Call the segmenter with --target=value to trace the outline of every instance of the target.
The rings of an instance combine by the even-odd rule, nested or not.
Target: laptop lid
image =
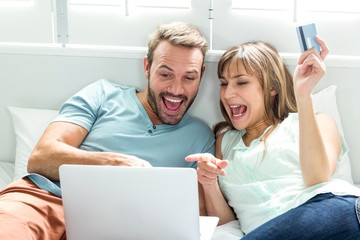
[[[137,239],[159,240],[163,239],[182,240],[200,239],[198,190],[196,170],[189,168],[143,168],[112,166],[66,165],[61,165],[60,170],[60,178],[65,217],[67,239],[71,240],[92,239],[124,239],[128,240]],[[210,227],[201,226],[209,232],[202,234],[209,237],[217,224],[217,220],[209,222]]]

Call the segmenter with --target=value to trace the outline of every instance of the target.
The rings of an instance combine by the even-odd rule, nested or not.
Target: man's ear
[[[148,81],[149,79],[150,67],[149,62],[147,56],[145,56],[143,60],[144,70],[145,77]]]
[[[205,65],[203,65],[201,71],[201,77],[202,77],[204,73],[206,68]]]

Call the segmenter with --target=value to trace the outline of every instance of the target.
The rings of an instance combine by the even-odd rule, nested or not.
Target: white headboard
[[[86,52],[76,53],[67,52],[59,54],[55,53],[5,53],[0,51],[0,117],[1,121],[0,128],[1,147],[0,152],[0,161],[13,161],[15,152],[15,139],[10,119],[6,106],[15,106],[37,108],[58,109],[63,102],[74,93],[86,85],[101,78],[105,78],[115,82],[136,86],[142,88],[145,83],[141,58],[145,55],[145,51],[132,54],[111,54],[107,52],[90,54]],[[360,131],[360,113],[357,106],[360,102],[360,96],[359,92],[360,86],[360,67],[359,60],[346,59],[345,61],[329,57],[327,75],[317,89],[333,84],[338,86],[337,99],[346,138],[350,148],[349,156],[351,161],[353,178],[356,183],[360,185],[360,149],[357,142]],[[193,114],[203,118],[211,125],[222,119],[218,105],[218,81],[216,75],[216,64],[220,53],[209,53],[206,64],[206,70],[199,95],[191,110]],[[296,60],[296,56],[285,57],[286,62],[292,68]]]

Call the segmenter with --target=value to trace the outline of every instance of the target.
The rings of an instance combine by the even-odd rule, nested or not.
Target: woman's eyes
[[[240,81],[235,84],[241,86],[242,86],[248,83],[247,81]],[[220,86],[227,86],[228,84],[228,82],[220,82]]]
[[[240,81],[236,84],[239,85],[244,85],[248,82],[244,81]]]

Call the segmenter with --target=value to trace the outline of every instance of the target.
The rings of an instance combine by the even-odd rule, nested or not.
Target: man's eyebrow
[[[173,69],[166,65],[160,65],[159,68],[165,68],[171,71],[173,71]]]
[[[191,74],[193,73],[197,74],[200,72],[196,69],[191,70],[185,72]]]
[[[200,72],[196,69],[192,69],[194,70],[190,70],[186,71],[187,74],[191,74],[194,73],[198,74]],[[172,68],[166,65],[161,65],[160,64],[159,69],[162,68],[168,69],[170,71],[174,71]]]

